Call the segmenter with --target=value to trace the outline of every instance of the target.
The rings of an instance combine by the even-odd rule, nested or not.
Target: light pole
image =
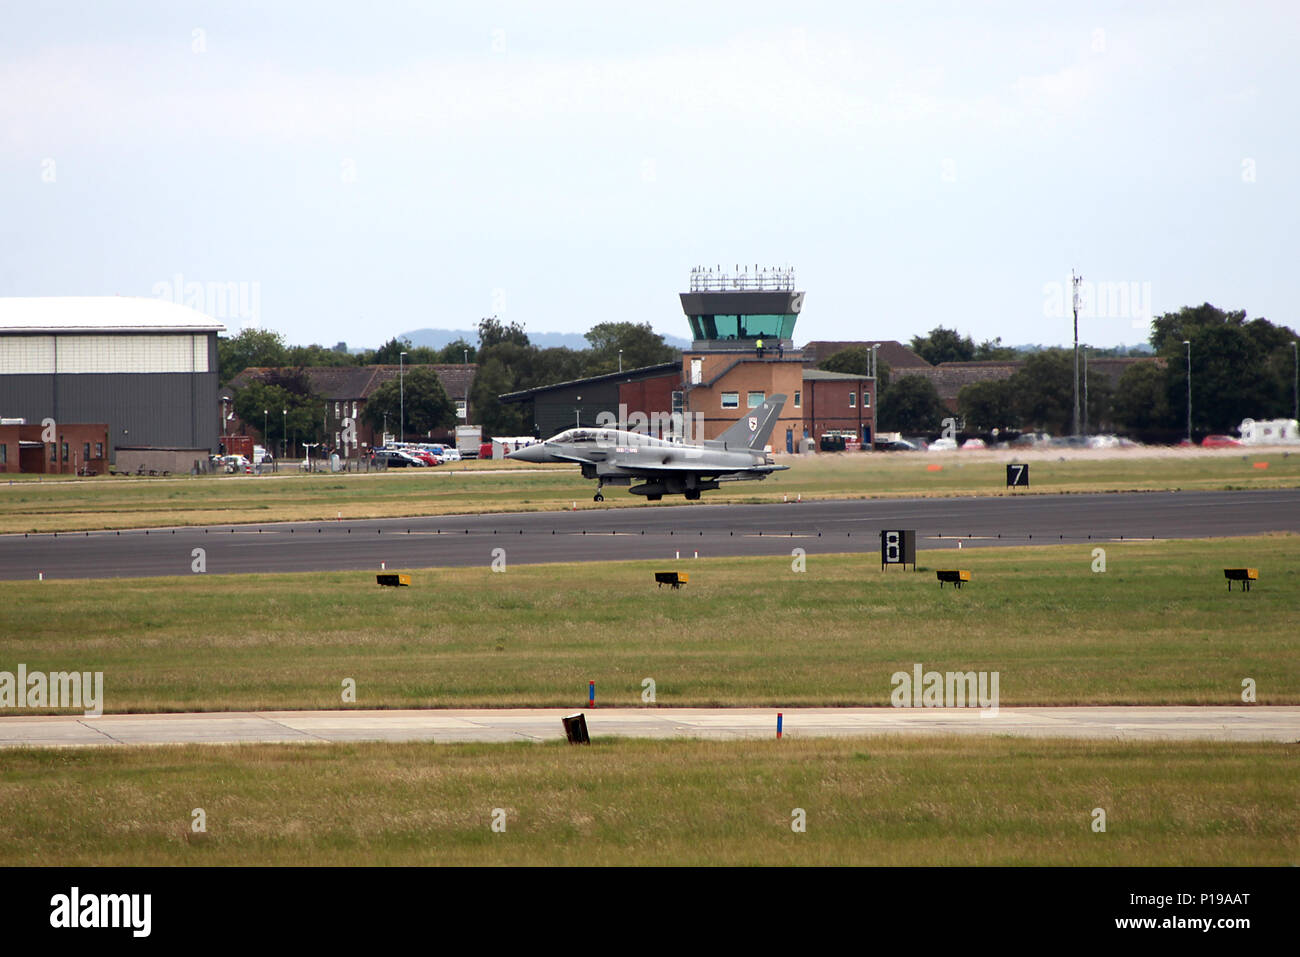
[[[464,364],[468,365],[468,350],[467,348],[463,350],[464,358]]]
[[[1190,340],[1184,340],[1183,343],[1186,347],[1187,383],[1187,438],[1189,446],[1192,444],[1192,422],[1191,399],[1192,395],[1191,382],[1191,363]]]
[[[404,442],[405,437],[404,422],[404,358],[408,353],[404,351],[399,354],[399,384],[400,416],[399,427],[400,433],[399,442]]]
[[[1089,430],[1088,413],[1088,348],[1085,343],[1081,348],[1082,374],[1082,399],[1081,403],[1082,425],[1082,435],[1087,435]]]
[[[1292,344],[1293,350],[1294,379],[1293,390],[1293,419],[1300,420],[1300,352],[1298,348],[1297,340],[1293,340]]]
[[[1072,297],[1074,328],[1074,399],[1073,422],[1073,435],[1080,435],[1079,363],[1078,320],[1078,289],[1083,276],[1075,276],[1072,269]]]
[[[282,408],[282,449],[281,458],[287,458],[287,408]]]
[[[263,441],[269,448],[269,444],[267,440],[267,424],[268,410],[264,408],[264,416]]]
[[[623,371],[623,349],[618,350],[619,368],[620,375]]]

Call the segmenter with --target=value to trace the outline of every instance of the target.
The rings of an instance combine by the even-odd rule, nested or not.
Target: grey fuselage
[[[769,473],[787,467],[775,465],[766,451],[741,445],[730,447],[717,439],[696,445],[614,429],[597,427],[569,429],[548,440],[510,453],[508,458],[532,462],[570,462],[580,464],[584,478],[596,478],[601,485],[630,485],[634,479],[645,483],[629,490],[655,501],[664,494],[684,494],[689,498],[697,498],[700,490],[717,488],[720,481],[760,480]]]

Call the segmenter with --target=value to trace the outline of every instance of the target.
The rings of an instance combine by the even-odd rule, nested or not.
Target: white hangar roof
[[[191,333],[224,332],[225,325],[192,308],[164,299],[140,297],[99,297],[0,297],[0,334],[43,333]]]

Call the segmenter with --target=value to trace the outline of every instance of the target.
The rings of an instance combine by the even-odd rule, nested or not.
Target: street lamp
[[[621,374],[623,371],[623,350],[619,348],[618,352],[619,364],[619,373]]]
[[[1082,350],[1083,370],[1083,396],[1082,405],[1083,427],[1083,435],[1089,434],[1088,411],[1088,348],[1085,343]]]
[[[264,426],[262,435],[264,444],[269,445],[267,438],[267,424],[268,410],[264,408]],[[265,454],[265,447],[264,449],[264,456]]]
[[[1072,299],[1074,326],[1074,384],[1073,429],[1073,434],[1080,435],[1079,363],[1078,321],[1079,293],[1079,286],[1082,280],[1083,276],[1075,276],[1072,269]]]
[[[1292,344],[1293,350],[1294,379],[1293,390],[1293,419],[1300,420],[1300,352],[1297,351],[1298,347],[1297,340],[1293,340]]]
[[[281,458],[287,458],[287,408],[282,408],[282,447]]]
[[[408,353],[404,351],[399,354],[399,388],[400,410],[400,419],[399,424],[400,436],[399,441],[403,443],[405,439],[404,420],[404,358]]]
[[[467,348],[463,350],[464,356],[464,364],[468,365],[468,350]]]
[[[1192,422],[1191,399],[1192,395],[1191,382],[1191,365],[1190,340],[1184,340],[1183,343],[1186,347],[1187,383],[1187,436],[1189,447],[1192,443]]]

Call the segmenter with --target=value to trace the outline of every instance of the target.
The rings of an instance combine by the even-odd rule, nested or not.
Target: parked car
[[[966,439],[961,446],[961,450],[983,450],[987,448],[986,444],[982,439],[975,437]]]
[[[425,449],[408,448],[401,451],[406,454],[414,457],[422,461],[426,466],[434,466],[441,465],[442,461],[440,457],[432,452]]]
[[[234,454],[235,455],[214,456],[212,461],[214,468],[230,474],[243,473],[250,465],[249,461],[242,455]]]
[[[895,440],[885,440],[874,442],[874,448],[878,451],[918,451],[922,449],[922,445],[915,442],[904,439],[899,439]]]
[[[956,440],[952,438],[942,437],[932,442],[928,445],[928,451],[939,452],[956,450],[958,447]]]
[[[1202,440],[1201,445],[1205,448],[1214,448],[1237,447],[1242,446],[1242,442],[1227,435],[1207,435]]]
[[[388,467],[426,467],[427,463],[423,460],[407,453],[403,450],[383,448],[374,450],[374,455],[377,462],[383,461]]]

